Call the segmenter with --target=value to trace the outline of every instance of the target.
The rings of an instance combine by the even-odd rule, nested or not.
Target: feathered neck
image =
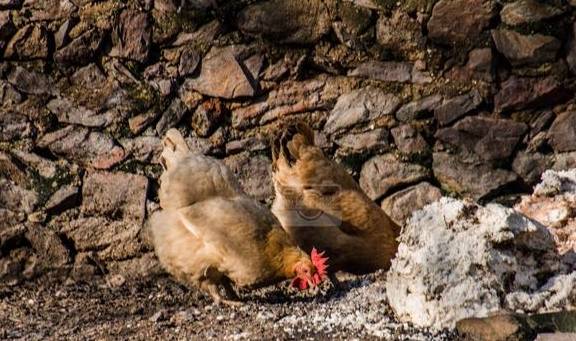
[[[292,278],[295,274],[295,270],[294,268],[297,263],[301,261],[306,261],[310,262],[309,256],[295,245],[285,231],[276,227],[268,233],[266,247],[264,251],[269,260],[270,259],[278,277],[285,278]]]

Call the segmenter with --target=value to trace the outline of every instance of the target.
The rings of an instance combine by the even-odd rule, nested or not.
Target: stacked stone
[[[347,166],[366,192],[401,224],[413,210],[440,197],[442,192],[478,200],[505,199],[528,190],[546,168],[564,169],[576,166],[576,110],[573,90],[576,70],[575,1],[414,0],[410,1],[365,0],[246,1],[114,0],[0,0],[0,281],[14,283],[55,268],[75,279],[101,272],[140,276],[157,270],[145,227],[145,220],[156,207],[157,180],[161,170],[158,161],[162,135],[173,126],[181,130],[194,150],[222,158],[239,176],[248,193],[268,203],[273,195],[270,177],[270,153],[267,141],[281,122],[290,119],[303,119],[316,129],[316,141],[330,155]]]

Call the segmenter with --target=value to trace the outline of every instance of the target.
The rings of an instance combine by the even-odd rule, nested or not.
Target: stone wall
[[[530,189],[546,168],[563,169],[576,166],[576,109],[574,96],[576,65],[576,1],[407,0],[310,0],[228,1],[206,0],[0,0],[0,282],[13,284],[51,269],[74,280],[97,274],[140,276],[159,270],[144,227],[147,216],[157,207],[160,138],[169,127],[181,128],[193,149],[223,159],[237,173],[248,192],[263,201],[271,201],[268,140],[282,120],[301,119],[315,127],[317,143],[355,175],[365,192],[401,223],[413,209],[438,198],[442,194],[505,202]]]

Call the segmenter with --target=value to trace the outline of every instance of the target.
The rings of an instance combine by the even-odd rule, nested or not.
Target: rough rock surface
[[[573,258],[570,254],[576,253],[576,168],[569,171],[555,171],[549,170],[543,173],[542,178],[542,182],[537,185],[532,195],[523,197],[522,201],[515,206],[516,209],[532,219],[542,224],[548,228],[554,237],[558,253]],[[574,265],[576,265],[576,259],[572,259]]]
[[[576,111],[568,111],[570,112],[561,113],[555,120],[550,128],[549,135],[549,142],[556,152],[564,152],[576,150],[576,140],[574,137],[576,133]]]
[[[550,273],[558,270],[553,238],[544,226],[535,222],[511,209],[494,203],[483,206],[448,198],[443,198],[413,214],[400,237],[400,244],[398,252],[387,275],[387,293],[391,306],[400,320],[413,322],[417,325],[438,328],[453,327],[458,320],[469,317],[484,317],[509,305],[507,301],[521,293],[539,290],[542,278],[550,278]]]
[[[379,201],[399,197],[424,180],[458,197],[505,201],[525,193],[545,168],[562,169],[576,167],[576,151],[573,147],[576,63],[576,2],[564,0],[547,1],[443,0],[404,1],[362,0],[328,1],[249,0],[227,1],[203,0],[97,0],[0,0],[0,265],[0,282],[15,285],[42,275],[68,279],[67,285],[97,278],[120,286],[121,277],[137,279],[159,271],[142,223],[157,207],[158,178],[163,170],[158,160],[163,134],[170,127],[179,129],[193,150],[231,162],[249,192],[268,204],[273,194],[269,176],[270,140],[287,120],[301,120],[309,124],[327,156],[343,164]],[[94,192],[84,191],[95,173],[104,171],[134,183],[139,203],[128,210],[139,214],[136,223],[120,202],[116,211],[102,204],[86,211]],[[104,338],[116,338],[98,333],[118,324],[103,321],[113,313],[86,325]],[[303,332],[275,333],[295,338],[314,337],[313,328]],[[73,335],[78,319],[70,319],[64,338]],[[34,334],[32,321],[22,318],[30,334],[43,338],[56,336]],[[158,328],[147,313],[145,334]],[[231,334],[227,328],[205,334],[215,338]],[[388,314],[368,314],[358,319],[384,319]],[[500,32],[505,46],[495,44],[492,32]],[[35,227],[55,234],[35,234],[27,231]],[[2,327],[15,321],[1,320],[0,338],[6,338]],[[159,318],[164,333],[176,332]],[[13,303],[14,299],[0,289],[0,297]],[[206,326],[218,322],[206,312]],[[89,302],[100,296],[95,285]],[[125,321],[142,321],[130,313]],[[169,304],[182,305],[181,295]],[[285,305],[274,308],[280,318]],[[84,302],[80,294],[69,303]],[[375,166],[373,159],[390,159]],[[118,296],[110,295],[102,302],[111,302]],[[410,338],[392,333],[389,338]],[[402,334],[408,329],[395,327]]]
[[[551,5],[534,0],[522,0],[506,4],[503,8],[500,14],[503,22],[509,25],[514,26],[529,23],[538,22],[542,20],[552,18],[561,14],[562,14],[562,10]]]
[[[223,49],[213,48],[203,60],[201,68],[200,75],[192,80],[190,84],[195,90],[203,94],[217,97],[228,98],[232,98],[248,96],[253,96],[257,89],[252,76],[245,70],[248,68],[240,57],[238,47],[232,46]]]
[[[395,95],[388,94],[377,88],[369,87],[357,90],[339,97],[325,125],[324,130],[329,133],[334,133],[352,126],[370,121],[375,120],[385,115],[390,115],[398,108],[400,101]]]
[[[460,121],[450,128],[445,128],[441,129],[436,132],[436,138],[439,140],[455,146],[460,146],[470,151],[473,151],[484,160],[497,160],[505,159],[512,155],[517,145],[529,128],[525,124],[508,120],[498,120],[476,116],[474,117],[467,117]]]
[[[434,175],[441,185],[444,190],[477,200],[491,195],[507,185],[517,180],[518,176],[512,172],[501,168],[494,168],[473,156],[462,157],[452,154],[444,152],[438,152],[433,154],[433,169]]]
[[[443,43],[452,44],[463,43],[470,39],[476,39],[481,32],[488,26],[493,15],[493,5],[492,1],[471,0],[441,0],[435,5],[430,19],[427,25],[430,37]]]
[[[390,192],[393,188],[414,183],[426,179],[429,175],[428,169],[420,165],[400,161],[393,154],[383,154],[375,157],[367,161],[362,168],[359,183],[361,187],[371,199],[375,200]]]
[[[330,19],[325,3],[319,0],[306,0],[296,3],[289,0],[272,0],[248,7],[239,14],[238,23],[240,30],[251,35],[261,35],[270,39],[276,39],[286,43],[298,43],[302,44],[313,43],[329,31],[330,27]]]
[[[557,53],[561,46],[561,42],[554,37],[539,34],[527,36],[521,34],[514,31],[502,29],[504,30],[494,30],[492,34],[496,47],[513,65],[534,64],[548,62],[555,60]]]
[[[399,226],[403,226],[408,218],[416,211],[433,202],[440,199],[442,195],[441,191],[427,182],[423,182],[416,185],[397,192],[385,198],[382,202],[382,208]]]

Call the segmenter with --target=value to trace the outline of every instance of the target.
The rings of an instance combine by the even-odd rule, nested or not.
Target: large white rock
[[[485,207],[472,203],[449,198],[443,198],[413,214],[401,234],[399,249],[387,276],[387,293],[391,307],[400,321],[411,322],[418,326],[437,328],[453,328],[458,320],[469,317],[483,317],[502,309],[508,293],[517,292],[537,292],[542,280],[562,270],[555,251],[553,238],[544,226],[509,208],[496,204],[489,204]]]
[[[523,197],[521,202],[514,208],[534,220],[546,226],[552,234],[556,243],[557,252],[564,257],[565,261],[576,266],[576,168],[568,171],[556,171],[548,170],[542,174],[542,182],[536,186],[533,195]]]

